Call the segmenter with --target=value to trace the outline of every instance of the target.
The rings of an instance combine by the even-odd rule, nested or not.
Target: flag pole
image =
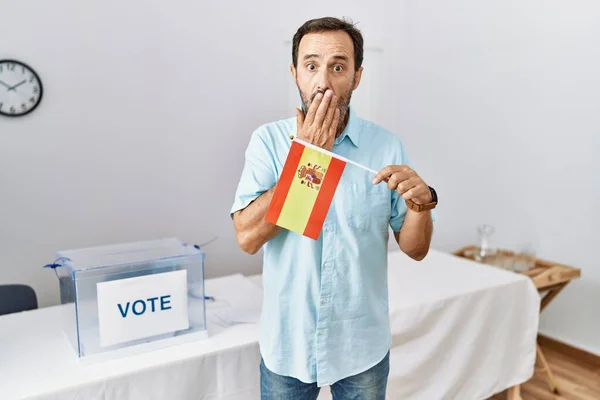
[[[299,143],[305,146],[324,153],[330,156],[341,160],[347,163],[354,165],[374,174],[378,174],[378,172],[363,165],[348,159],[344,157],[309,143],[298,138],[294,136],[290,136],[290,139]]]

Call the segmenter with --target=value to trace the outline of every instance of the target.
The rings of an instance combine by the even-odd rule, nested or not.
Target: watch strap
[[[404,201],[406,204],[408,208],[414,211],[419,212],[430,210],[435,208],[437,204],[438,201],[437,194],[433,188],[429,187],[430,190],[432,195],[432,202],[425,204],[418,204],[413,201],[409,199]]]
[[[406,203],[408,208],[414,211],[419,212],[430,210],[435,208],[437,204],[436,202],[433,202],[425,204],[418,204],[414,202],[411,200],[405,200],[405,204]]]

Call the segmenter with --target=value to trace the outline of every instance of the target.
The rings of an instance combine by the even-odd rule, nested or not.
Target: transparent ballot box
[[[205,311],[204,270],[205,253],[196,246],[184,244],[175,238],[113,245],[58,252],[54,267],[60,282],[62,305],[65,311],[63,327],[80,361],[102,360],[201,339],[207,336]]]

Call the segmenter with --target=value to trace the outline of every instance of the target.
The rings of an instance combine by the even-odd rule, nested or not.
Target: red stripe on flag
[[[306,227],[304,233],[304,235],[313,239],[317,240],[319,236],[331,203],[345,167],[346,163],[336,158],[332,158],[327,169],[323,182],[316,200]]]
[[[306,147],[297,142],[292,142],[292,144],[285,163],[275,191],[265,217],[265,220],[276,225],[285,202],[288,192],[297,172],[297,168],[305,148]]]

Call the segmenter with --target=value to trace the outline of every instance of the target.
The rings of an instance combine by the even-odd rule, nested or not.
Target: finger
[[[417,190],[418,189],[414,188],[401,194],[401,197],[405,200],[409,200],[413,198],[417,197]]]
[[[408,177],[412,177],[416,174],[406,165],[389,165],[380,170],[380,171],[373,180],[373,184],[377,184],[383,181],[387,181],[386,179],[390,177],[393,173],[401,173]]]
[[[391,190],[399,190],[402,188],[406,188],[409,184],[407,181],[409,177],[405,174],[401,172],[394,172],[389,178],[387,184],[388,188]]]
[[[416,187],[411,189],[403,194],[402,197],[406,199],[413,199],[417,198],[422,199],[429,199],[425,201],[429,201],[430,198],[431,200],[431,193],[428,186],[423,184],[417,184]]]
[[[302,129],[304,123],[305,117],[303,111],[298,108],[296,108],[297,125],[297,129],[299,130]]]
[[[372,182],[372,183],[376,185],[383,181],[387,181],[387,180],[393,173],[399,169],[399,166],[395,165],[388,165],[379,171],[376,175]]]
[[[339,108],[335,107],[333,118],[333,120],[329,127],[329,135],[330,137],[334,137],[336,136],[340,118],[340,112]]]
[[[403,195],[407,192],[410,191],[417,186],[416,182],[414,180],[406,178],[406,179],[400,181],[397,186],[395,190],[400,194]]]
[[[337,96],[333,96],[329,104],[328,110],[323,122],[323,129],[327,131],[328,131],[333,121],[335,115],[336,109],[337,111],[338,98]]]
[[[320,103],[315,115],[314,120],[311,125],[322,126],[330,101],[334,93],[330,90],[327,90],[323,98]]]
[[[409,190],[404,192],[401,196],[406,200],[417,198],[424,195],[425,194],[422,189],[423,188],[418,187],[414,187]]]
[[[311,104],[308,111],[304,122],[309,125],[312,125],[313,122],[315,117],[316,112],[320,104],[323,97],[323,92],[319,91]]]

